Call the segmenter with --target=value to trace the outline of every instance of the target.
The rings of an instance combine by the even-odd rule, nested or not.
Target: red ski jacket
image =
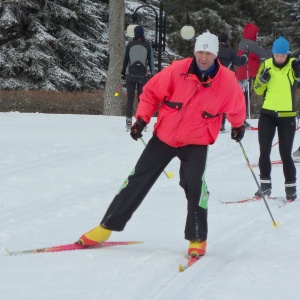
[[[239,43],[238,52],[239,57],[243,54],[246,47],[247,46],[250,52],[248,59],[248,62],[244,65],[237,68],[236,72],[236,76],[238,80],[243,80],[255,77],[257,73],[258,69],[260,65],[260,59],[264,59],[268,58],[272,56],[272,49],[265,49],[260,46],[257,42],[257,36],[259,29],[255,24],[249,23],[245,25],[243,33],[243,40]]]
[[[206,145],[213,144],[216,140],[219,132],[222,119],[222,113],[227,113],[227,118],[234,128],[242,126],[246,117],[245,99],[242,91],[237,81],[234,73],[227,68],[221,65],[217,59],[215,60],[218,70],[215,76],[211,80],[209,84],[201,83],[193,69],[195,70],[195,59],[189,58],[179,61],[175,61],[168,67],[151,78],[143,88],[143,92],[140,97],[140,101],[135,118],[141,117],[147,124],[158,109],[158,114],[157,121],[154,127],[154,132],[160,140],[173,147],[179,147],[191,144],[198,145]]]

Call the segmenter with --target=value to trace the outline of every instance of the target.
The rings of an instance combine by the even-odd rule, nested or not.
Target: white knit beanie
[[[207,31],[197,37],[195,46],[194,53],[198,52],[199,51],[205,51],[213,53],[216,57],[218,55],[219,45],[218,38],[216,35],[212,34],[208,31]]]

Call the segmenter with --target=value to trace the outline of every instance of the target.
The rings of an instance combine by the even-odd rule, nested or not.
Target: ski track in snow
[[[271,212],[280,225],[278,229],[273,228],[271,219],[263,201],[243,204],[221,204],[219,200],[240,200],[251,196],[258,189],[239,146],[230,139],[230,132],[221,134],[216,144],[210,147],[206,178],[211,195],[209,206],[209,231],[207,255],[183,273],[178,272],[178,265],[184,263],[188,245],[183,233],[186,213],[186,204],[183,191],[178,185],[179,162],[175,158],[165,170],[174,173],[174,179],[167,179],[163,173],[122,233],[114,232],[109,240],[143,240],[145,244],[91,250],[11,256],[5,255],[5,247],[14,250],[38,248],[74,242],[81,234],[97,225],[123,181],[130,172],[144,147],[142,143],[133,141],[124,130],[124,117],[54,115],[7,113],[1,113],[0,156],[0,211],[0,250],[0,285],[1,299],[8,300],[93,299],[133,300],[137,299],[264,300],[298,300],[300,292],[299,216],[300,202],[296,202],[279,209],[277,201],[268,201]],[[259,153],[256,132],[247,131],[242,143],[251,162],[257,161]],[[277,166],[272,170],[273,196],[284,196],[282,168]],[[146,142],[152,136],[150,127],[144,135]],[[278,148],[273,147],[272,158],[278,159]],[[299,135],[297,131],[294,148],[298,147]],[[256,168],[255,173],[257,177],[260,171]]]

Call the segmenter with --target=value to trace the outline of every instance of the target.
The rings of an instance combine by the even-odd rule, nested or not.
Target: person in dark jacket
[[[255,24],[249,23],[244,26],[242,41],[239,43],[238,50],[238,55],[242,55],[246,48],[249,53],[247,64],[237,68],[236,72],[236,76],[243,90],[245,97],[246,105],[246,109],[248,112],[248,117],[250,120],[250,114],[249,107],[253,80],[257,73],[258,69],[260,65],[261,59],[266,59],[272,57],[272,49],[265,49],[258,44],[257,39],[259,28]],[[244,124],[246,128],[252,127],[246,120]]]
[[[230,44],[228,34],[224,32],[222,32],[218,37],[219,43],[219,47],[218,58],[221,64],[226,67],[233,71],[235,71],[236,67],[245,65],[248,59],[248,57],[247,53],[245,53],[240,56],[238,56],[236,52],[231,48],[230,49]],[[220,131],[224,132],[225,130],[226,114],[223,114],[222,124],[220,130]]]
[[[136,89],[137,91],[138,102],[141,94],[143,86],[145,85],[148,80],[148,72],[147,65],[149,66],[151,77],[155,74],[154,61],[153,51],[151,46],[145,39],[144,34],[144,30],[142,26],[139,25],[134,28],[134,36],[133,40],[128,43],[126,47],[124,56],[123,61],[123,65],[121,73],[121,78],[124,79],[126,78],[127,96],[126,113],[126,125],[127,131],[131,129],[132,124],[133,106],[135,94]]]
[[[241,66],[245,65],[248,59],[248,55],[244,53],[240,56],[231,48],[230,49],[230,44],[228,34],[224,32],[222,32],[218,37],[219,43],[219,47],[218,60],[219,58],[221,64],[229,68],[230,70],[235,71],[235,67]]]

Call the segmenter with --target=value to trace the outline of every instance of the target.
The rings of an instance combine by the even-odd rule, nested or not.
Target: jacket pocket
[[[176,102],[166,101],[165,104],[167,106],[174,109],[178,110],[178,111],[182,108],[183,104],[184,103]]]
[[[202,116],[202,118],[206,119],[211,118],[215,118],[219,116],[219,114],[215,115],[213,115],[205,111],[203,111]]]

